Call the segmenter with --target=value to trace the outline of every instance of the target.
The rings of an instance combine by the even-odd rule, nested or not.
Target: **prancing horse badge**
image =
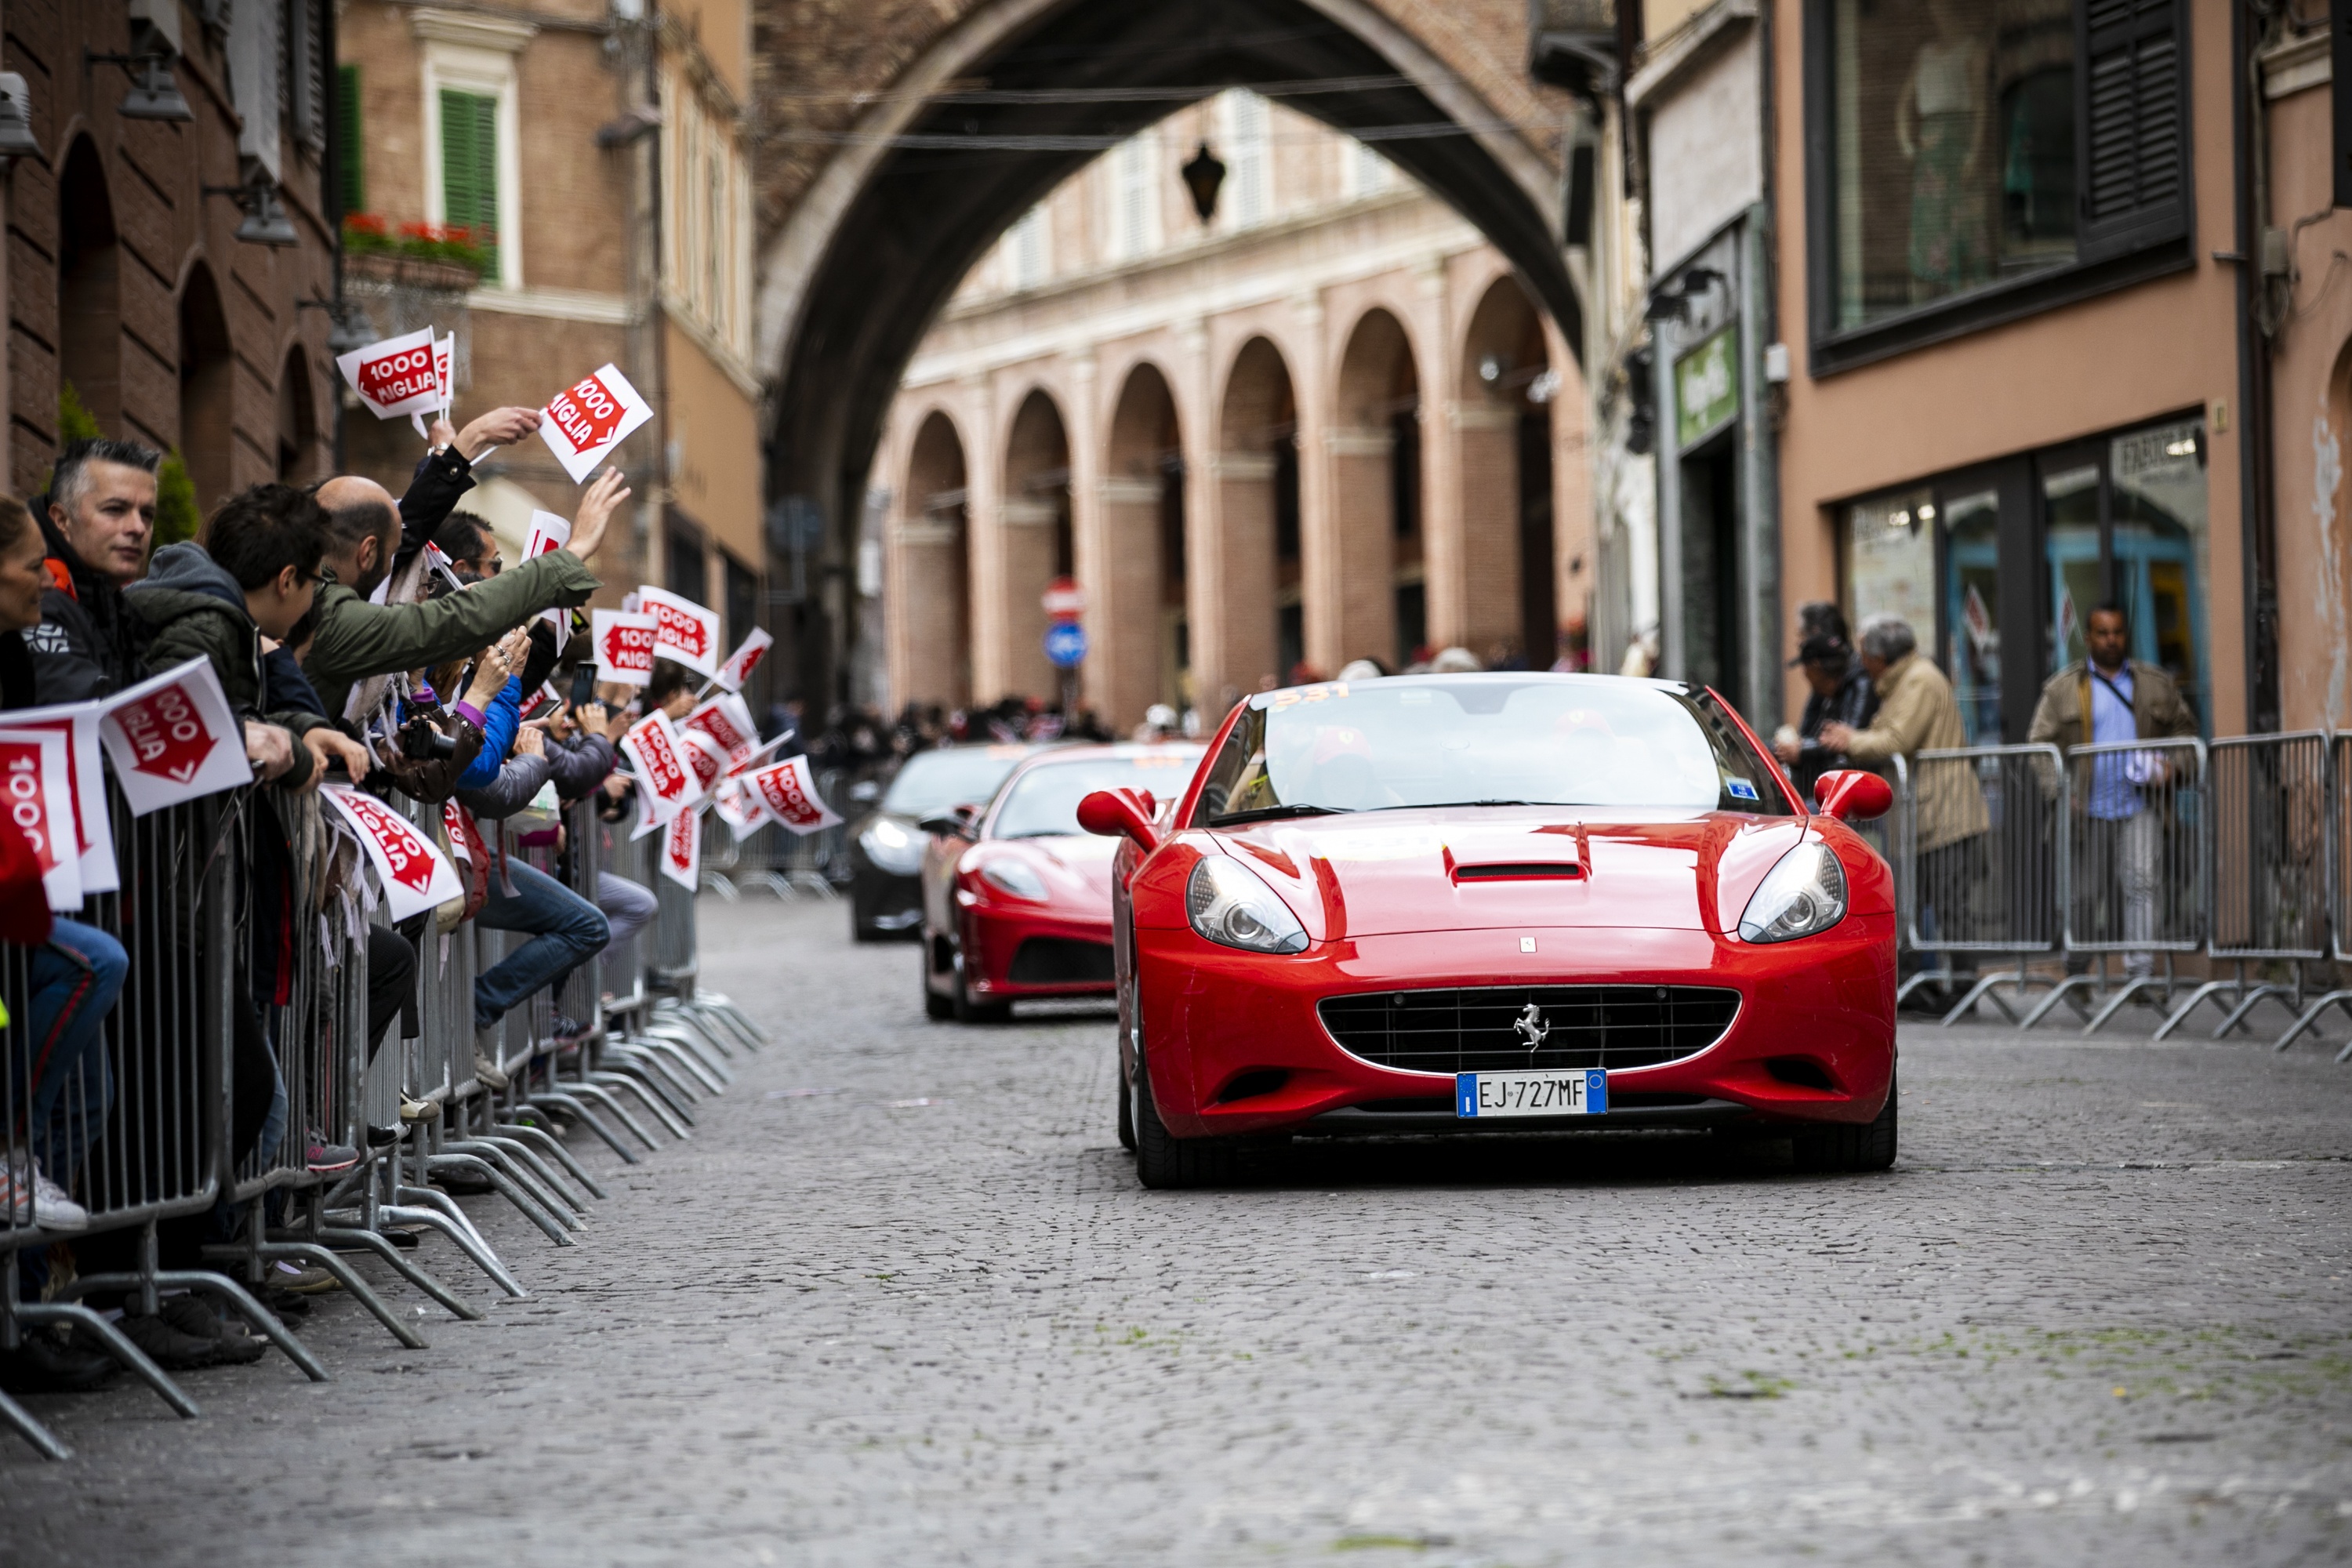
[[[1549,1026],[1544,1019],[1538,1005],[1531,1001],[1527,1004],[1522,1013],[1512,1026],[1515,1032],[1527,1042],[1528,1053],[1531,1057],[1540,1047],[1549,1033]]]

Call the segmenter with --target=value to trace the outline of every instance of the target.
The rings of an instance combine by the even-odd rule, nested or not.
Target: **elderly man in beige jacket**
[[[1878,615],[1863,622],[1858,637],[1861,658],[1879,697],[1879,709],[1866,730],[1834,723],[1822,728],[1821,743],[1863,767],[1885,767],[1898,755],[1904,758],[1915,806],[1916,882],[1918,933],[1926,940],[1948,942],[1976,939],[1977,891],[1988,869],[1984,859],[1990,816],[1973,765],[1960,759],[1919,763],[1918,752],[1958,749],[1969,744],[1953,690],[1944,673],[1917,651],[1915,633],[1906,622],[1893,615]],[[1974,973],[1973,957],[1955,952],[1949,966],[1955,976]]]

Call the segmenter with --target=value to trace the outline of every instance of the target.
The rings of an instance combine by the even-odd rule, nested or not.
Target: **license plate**
[[[1606,1074],[1602,1069],[1551,1069],[1456,1074],[1456,1107],[1458,1118],[1601,1115],[1607,1110]]]

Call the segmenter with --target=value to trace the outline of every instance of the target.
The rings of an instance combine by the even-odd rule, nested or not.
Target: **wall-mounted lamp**
[[[330,353],[338,356],[367,346],[378,340],[378,331],[363,307],[352,300],[339,301],[318,298],[297,300],[299,309],[318,309],[329,311],[331,324],[326,345]]]
[[[277,247],[298,246],[300,237],[289,221],[278,198],[278,188],[264,170],[257,164],[244,184],[226,186],[207,185],[203,188],[206,195],[227,195],[236,200],[245,215],[234,235],[238,241]]]
[[[85,75],[96,63],[120,64],[132,78],[131,85],[116,110],[121,118],[190,123],[196,117],[178,86],[170,64],[174,57],[166,40],[159,34],[151,34],[148,47],[124,54],[100,53],[85,48]]]
[[[0,72],[0,158],[43,157],[43,153],[30,125],[29,89],[25,79],[19,72]]]

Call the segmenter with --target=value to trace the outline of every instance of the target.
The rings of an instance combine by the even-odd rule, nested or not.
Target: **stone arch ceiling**
[[[919,94],[952,81],[1001,89],[1214,85],[1401,75],[1411,84],[1287,100],[1340,129],[1451,121],[1483,127],[1476,133],[1386,142],[1381,151],[1475,222],[1520,270],[1572,344],[1581,342],[1580,309],[1558,245],[1559,144],[1570,100],[1528,79],[1523,0],[763,0],[755,13],[756,130],[761,141],[759,310],[761,366],[769,386],[770,492],[814,496],[837,528],[864,484],[888,403],[914,345],[958,281],[1012,220],[1097,154],[1092,150],[971,153],[805,141],[831,134],[1122,135],[1164,118],[1179,102],[964,104],[926,102]]]

